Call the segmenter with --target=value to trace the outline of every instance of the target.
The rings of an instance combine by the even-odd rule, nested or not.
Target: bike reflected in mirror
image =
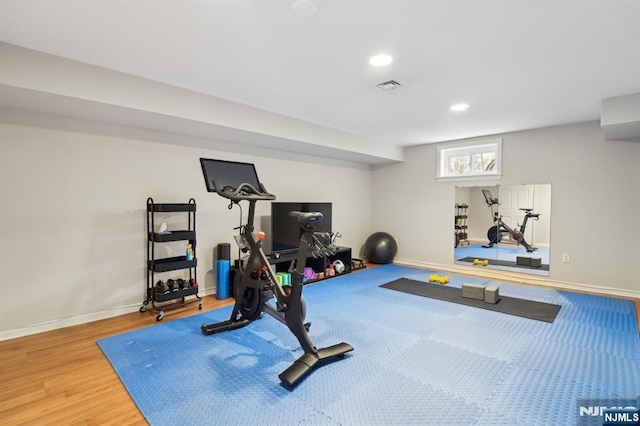
[[[455,197],[455,238],[454,263],[464,265],[497,269],[539,275],[549,276],[550,223],[551,209],[551,184],[529,184],[527,185],[465,186],[457,186]],[[464,224],[465,239],[459,239],[461,224]],[[465,206],[462,216],[460,206]]]

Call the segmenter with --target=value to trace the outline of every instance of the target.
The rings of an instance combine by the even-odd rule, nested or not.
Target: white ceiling
[[[600,119],[600,101],[605,98],[640,92],[640,0],[312,0],[318,11],[310,17],[301,16],[292,8],[293,0],[0,0],[0,40],[5,42],[177,86],[366,137],[377,142],[404,146]],[[368,63],[369,56],[382,52],[393,54],[394,62],[386,68],[372,68]],[[376,88],[376,84],[391,79],[403,86],[387,92]],[[448,107],[460,101],[472,105],[464,112],[452,113]]]

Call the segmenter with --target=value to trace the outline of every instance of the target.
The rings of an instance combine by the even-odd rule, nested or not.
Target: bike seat
[[[530,212],[534,209],[528,208],[520,208],[521,211]]]
[[[314,222],[320,222],[323,218],[323,214],[320,212],[310,212],[290,211],[289,216],[296,218],[297,222],[301,224],[306,224]]]

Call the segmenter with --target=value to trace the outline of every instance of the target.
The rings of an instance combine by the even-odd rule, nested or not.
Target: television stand
[[[336,274],[335,276],[343,275],[352,271],[352,249],[347,247],[338,247],[333,255],[329,256],[323,256],[315,258],[311,255],[307,255],[306,267],[311,267],[316,274],[321,273],[325,274],[324,278],[318,278],[307,282],[315,282],[322,279],[332,278],[326,275],[326,271],[330,264],[339,259],[345,266],[345,271],[341,274]],[[297,251],[282,253],[277,259],[273,254],[268,257],[268,261],[276,272],[288,272],[292,261],[295,261],[297,256]]]

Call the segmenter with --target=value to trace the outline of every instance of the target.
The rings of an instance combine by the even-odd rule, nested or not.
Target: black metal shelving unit
[[[147,279],[146,298],[140,308],[140,312],[148,311],[150,302],[153,310],[157,311],[156,320],[161,321],[164,317],[165,310],[172,309],[190,303],[198,302],[198,308],[202,310],[202,299],[198,294],[198,287],[196,275],[197,260],[196,251],[196,202],[192,197],[188,203],[155,203],[152,198],[147,198]],[[155,216],[159,213],[187,213],[187,230],[168,230],[164,232],[156,231]],[[156,245],[175,241],[187,241],[192,246],[193,254],[191,259],[186,256],[186,245],[184,256],[156,258]],[[162,281],[155,282],[155,274],[160,273],[188,269],[189,279],[174,280],[175,285],[167,291],[163,286],[156,285]],[[187,300],[188,296],[196,296],[192,300]]]
[[[455,216],[454,232],[455,234],[455,247],[465,244],[469,244],[467,229],[468,229],[467,221],[468,217],[468,204],[455,204],[456,213]]]
[[[305,266],[310,267],[317,273],[320,272],[325,273],[330,264],[339,259],[345,266],[344,270],[341,274],[336,273],[336,276],[349,273],[353,270],[352,261],[352,249],[347,247],[337,247],[333,255],[316,257],[312,255],[307,255],[307,261]],[[282,255],[277,258],[269,255],[269,263],[272,265],[275,272],[288,272],[292,261],[294,261],[297,257],[297,253],[290,254]],[[334,278],[332,276],[324,275],[322,279]],[[309,283],[318,281],[321,279],[319,278],[306,282]]]

